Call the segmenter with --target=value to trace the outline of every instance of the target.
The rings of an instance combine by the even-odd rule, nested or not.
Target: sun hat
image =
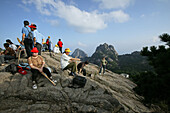
[[[31,24],[31,25],[27,27],[34,28],[36,29],[36,25],[35,24]]]
[[[66,47],[65,52],[71,52],[69,48],[67,48]]]
[[[56,47],[58,47],[57,43],[55,46]]]
[[[38,53],[39,52],[37,48],[35,47],[30,51],[34,53]]]

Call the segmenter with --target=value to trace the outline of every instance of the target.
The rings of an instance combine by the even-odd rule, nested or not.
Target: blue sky
[[[64,43],[64,48],[70,48],[73,52],[77,47],[85,51],[90,57],[99,44],[107,43],[114,46],[119,55],[133,52],[134,51],[140,51],[144,46],[158,45],[162,44],[159,39],[158,36],[164,33],[170,33],[170,0],[0,0],[0,12],[1,16],[0,21],[0,45],[1,49],[6,39],[11,39],[14,43],[18,44],[16,37],[22,38],[21,30],[23,26],[23,21],[27,19],[30,23],[34,23],[37,25],[37,29],[46,37],[50,36],[53,43],[55,45],[60,37]]]

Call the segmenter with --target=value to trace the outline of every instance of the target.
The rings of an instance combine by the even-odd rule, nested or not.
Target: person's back
[[[29,22],[28,21],[24,21],[24,27],[22,29],[22,35],[24,35],[24,38],[28,38],[28,35],[31,30],[28,26],[29,24]],[[22,38],[22,40],[23,40],[23,39]]]
[[[63,43],[60,41],[58,41],[58,46],[61,47],[62,47]]]
[[[60,38],[57,44],[59,47],[60,52],[62,53],[62,49],[63,43],[62,44],[61,40]]]

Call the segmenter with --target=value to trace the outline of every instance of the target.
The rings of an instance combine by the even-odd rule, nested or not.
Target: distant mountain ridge
[[[134,75],[140,73],[138,72],[151,71],[153,70],[153,67],[149,65],[149,62],[148,62],[146,57],[141,55],[140,56],[140,51],[136,51],[134,52],[130,53],[132,54],[119,55],[118,58],[118,68],[117,66],[114,70],[114,72],[119,73],[123,73],[121,72],[132,74]]]
[[[108,45],[107,43],[103,43],[105,44],[100,44],[96,49],[96,50],[92,55],[91,57],[86,57],[82,58],[83,61],[87,60],[92,63],[97,65],[100,66],[101,59],[104,57],[106,57],[107,62],[108,60],[107,69],[108,69],[112,71],[120,74],[121,73],[127,73],[132,75],[137,74],[140,72],[146,71],[150,71],[154,69],[149,65],[149,64],[146,58],[147,57],[141,56],[139,51],[132,52],[131,54],[119,55],[112,45]]]
[[[114,67],[118,65],[117,63],[118,61],[118,54],[117,52],[112,45],[108,45],[107,43],[103,43],[105,44],[100,44],[96,49],[96,50],[91,57],[90,57],[86,59],[90,61],[89,62],[96,64],[100,66],[101,59],[104,57],[106,57],[106,58],[108,62],[107,68],[111,70],[113,70],[112,67]]]
[[[82,50],[78,48],[72,53],[72,55],[70,56],[82,59],[86,57],[88,57],[88,55]]]

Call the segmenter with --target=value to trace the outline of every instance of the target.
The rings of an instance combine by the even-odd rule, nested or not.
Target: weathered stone
[[[146,107],[140,102],[143,99],[132,90],[136,85],[136,84],[125,78],[106,69],[106,75],[98,75],[99,67],[93,64],[89,64],[86,68],[87,72],[92,75],[90,77],[86,77],[87,81],[84,88],[72,88],[68,87],[71,83],[73,77],[68,75],[70,71],[61,71],[60,63],[60,59],[61,53],[60,55],[56,54],[51,55],[51,57],[49,52],[41,54],[44,58],[48,67],[52,68],[52,77],[58,81],[56,86],[54,86],[42,75],[38,77],[38,89],[33,91],[32,86],[32,79],[30,70],[26,75],[22,75],[18,73],[14,75],[6,72],[0,72],[0,113],[22,113],[20,112],[29,113],[80,113],[78,112],[87,113],[87,112],[94,113],[124,113],[129,112],[127,113],[144,112],[151,112],[153,111]]]

